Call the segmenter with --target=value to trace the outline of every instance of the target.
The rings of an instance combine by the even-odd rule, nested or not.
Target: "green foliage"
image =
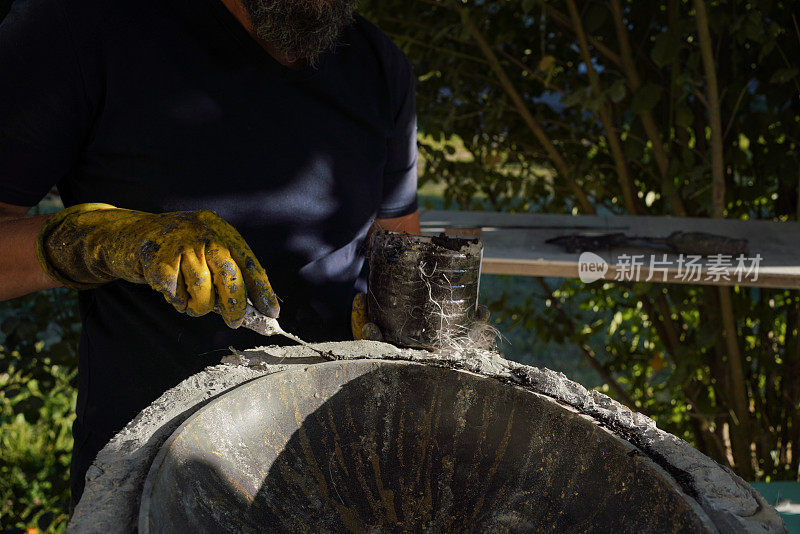
[[[361,9],[406,51],[417,74],[420,147],[425,163],[422,184],[443,184],[447,206],[501,211],[708,216],[723,207],[727,217],[742,219],[797,220],[800,158],[800,65],[800,30],[790,2],[733,0],[706,3],[707,21],[697,15],[694,1],[582,0],[550,0],[366,0]],[[798,337],[800,299],[797,291],[741,288],[722,293],[715,287],[649,284],[581,283],[571,280],[553,289],[551,296],[532,293],[524,302],[497,299],[494,318],[536,334],[542,342],[568,343],[593,356],[637,406],[717,460],[750,479],[797,479],[800,461],[800,377]],[[710,120],[709,72],[702,58],[703,46],[713,54],[721,128]],[[712,205],[712,170],[724,176],[723,206]],[[714,169],[712,153],[721,151],[725,165]],[[711,43],[700,42],[700,27],[709,29]],[[733,315],[733,328],[722,328],[728,311]],[[713,128],[723,140],[715,145]]]
[[[72,445],[71,425],[74,418],[76,395],[75,383],[77,362],[76,349],[80,329],[75,292],[57,288],[0,304],[0,455],[0,529],[7,530],[35,528],[43,532],[63,530],[67,522],[69,502],[69,469]]]
[[[548,315],[554,313],[554,305],[534,279],[527,277],[483,274],[481,278],[480,302],[490,308],[492,324],[501,332],[498,347],[505,357],[524,364],[542,366],[563,373],[587,387],[604,387],[603,382],[594,370],[586,364],[583,354],[577,344],[567,342],[568,335],[562,322],[560,329],[550,329]],[[569,314],[583,314],[582,310],[575,306]],[[602,336],[591,340],[595,345],[603,342]],[[556,279],[548,279],[546,283],[555,283]],[[592,316],[590,311],[587,320]]]
[[[578,213],[587,211],[576,192],[582,192],[599,213],[707,216],[712,213],[712,142],[706,76],[701,56],[693,1],[622,1],[622,35],[613,0],[576,1],[580,29],[571,17],[566,0],[364,0],[361,9],[406,50],[418,75],[418,108],[424,187],[441,189],[446,207],[524,212]],[[723,330],[721,314],[725,307],[716,288],[697,286],[566,282],[518,280],[511,287],[492,279],[484,288],[484,296],[499,294],[490,303],[494,320],[515,342],[541,354],[518,355],[520,360],[542,362],[620,398],[606,377],[564,363],[589,353],[638,407],[657,419],[660,426],[684,438],[749,479],[798,479],[800,441],[800,299],[797,291],[739,288],[731,293],[735,336]],[[796,220],[798,209],[800,43],[789,1],[720,0],[707,5],[720,96],[727,217],[746,219]],[[0,304],[0,530],[26,529],[61,530],[66,525],[78,323],[74,292],[54,290]],[[735,413],[733,398],[744,391],[750,404],[746,422]],[[730,373],[736,362],[726,342],[732,341],[741,356],[743,385]],[[587,63],[578,38],[584,32],[591,56]],[[630,65],[622,56],[625,39],[633,52]],[[623,156],[614,158],[615,136]],[[545,141],[566,164],[559,165]]]

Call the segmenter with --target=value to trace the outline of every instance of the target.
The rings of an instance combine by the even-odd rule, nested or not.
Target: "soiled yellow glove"
[[[235,328],[241,325],[248,297],[259,311],[272,317],[278,317],[279,305],[264,270],[245,241],[235,229],[211,211],[198,211],[155,214],[117,208],[111,205],[95,203],[77,205],[61,211],[50,218],[39,233],[36,253],[40,264],[47,274],[59,283],[77,289],[89,289],[117,279],[146,284],[158,291],[179,311],[194,316],[204,315],[216,307],[229,327]]]
[[[367,306],[367,295],[363,293],[357,293],[353,300],[351,314],[351,328],[353,336],[355,340],[365,340],[382,341],[383,337],[379,328],[376,324],[371,322],[368,317]]]

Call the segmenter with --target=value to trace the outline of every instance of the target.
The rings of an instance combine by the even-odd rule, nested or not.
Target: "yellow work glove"
[[[235,229],[211,211],[178,212],[158,214],[122,209],[106,204],[93,203],[77,205],[60,211],[49,219],[39,233],[36,250],[37,258],[45,272],[60,284],[77,289],[89,289],[117,279],[148,285],[162,294],[179,311],[192,316],[204,315],[216,307],[229,327],[236,328],[242,324],[248,298],[259,311],[272,317],[278,317],[279,305],[264,270],[245,241]]]
[[[352,303],[351,316],[351,328],[354,340],[364,340],[383,341],[383,336],[379,327],[369,319],[367,307],[367,295],[363,293],[357,293]],[[490,311],[485,305],[478,305],[475,314],[475,324],[487,324],[490,317]]]
[[[352,303],[351,320],[351,328],[353,336],[355,340],[365,340],[382,341],[383,337],[379,327],[368,319],[367,304],[367,295],[363,293],[357,293]]]

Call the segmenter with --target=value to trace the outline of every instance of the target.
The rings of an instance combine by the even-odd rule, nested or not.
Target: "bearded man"
[[[354,0],[17,0],[0,27],[0,300],[59,285],[77,288],[83,329],[79,350],[79,389],[71,476],[74,503],[82,493],[85,472],[101,447],[145,406],[183,379],[218,361],[229,346],[246,347],[273,342],[238,328],[248,299],[263,313],[280,318],[284,328],[310,340],[347,339],[353,295],[365,289],[363,244],[372,225],[418,233],[413,77],[407,60],[385,35],[354,12]],[[55,185],[67,208],[49,217],[24,216]]]

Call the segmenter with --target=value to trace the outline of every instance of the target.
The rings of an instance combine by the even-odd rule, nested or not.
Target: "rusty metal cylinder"
[[[474,321],[477,304],[483,246],[479,240],[450,237],[443,235],[431,237],[380,231],[373,236],[368,254],[369,268],[368,311],[370,319],[378,325],[386,341],[409,347],[436,348],[467,335]]]

